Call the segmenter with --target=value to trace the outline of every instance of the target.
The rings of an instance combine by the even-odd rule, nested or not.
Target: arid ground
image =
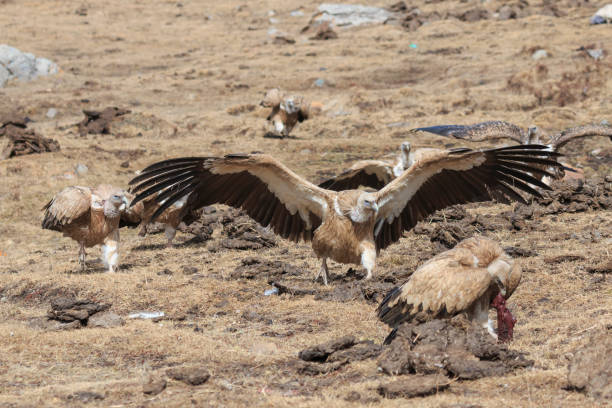
[[[468,146],[457,140],[410,132],[411,127],[507,120],[523,127],[535,124],[548,134],[575,125],[612,121],[612,32],[610,26],[589,26],[588,19],[604,1],[558,1],[553,8],[538,0],[522,1],[524,15],[509,20],[440,18],[411,31],[396,23],[337,29],[338,39],[311,40],[312,33],[301,34],[319,4],[293,0],[253,2],[171,1],[0,0],[0,42],[57,62],[61,73],[29,82],[11,82],[0,90],[0,110],[29,116],[29,128],[60,143],[60,152],[27,155],[0,162],[0,406],[356,406],[557,407],[596,406],[605,403],[568,388],[567,366],[576,348],[586,344],[591,334],[612,325],[612,287],[608,276],[612,247],[612,210],[588,204],[573,210],[527,216],[513,205],[469,205],[466,214],[481,221],[454,229],[460,237],[481,233],[518,250],[524,271],[522,283],[508,303],[518,321],[510,348],[527,353],[535,365],[503,376],[453,382],[446,391],[412,399],[386,399],[377,393],[378,385],[393,379],[378,370],[376,358],[351,363],[328,373],[309,375],[293,368],[301,349],[347,335],[380,344],[390,329],[376,319],[375,308],[385,289],[403,282],[420,263],[444,249],[432,221],[426,222],[380,254],[375,279],[361,292],[361,270],[347,274],[349,266],[332,263],[330,287],[311,282],[319,265],[308,244],[291,244],[280,239],[241,250],[226,244],[228,227],[217,226],[208,240],[179,232],[175,248],[165,249],[163,233],[140,238],[135,230],[122,229],[120,272],[111,275],[95,262],[100,249],[89,249],[87,273],[79,272],[76,243],[58,233],[41,229],[41,207],[64,186],[109,183],[124,187],[136,171],[153,162],[170,157],[264,151],[278,157],[298,173],[316,182],[347,167],[354,160],[392,155],[404,139],[416,146]],[[278,87],[324,104],[321,114],[297,126],[289,139],[266,138],[266,113],[258,104],[267,88]],[[126,320],[120,327],[55,330],[42,322],[55,299],[65,296],[111,304],[110,310]],[[600,189],[612,168],[612,141],[594,137],[565,146],[566,162],[582,168],[587,178],[598,176]],[[75,124],[83,120],[83,111],[110,106],[130,109],[131,115],[107,134],[81,136]],[[211,378],[197,387],[169,378],[166,389],[157,395],[143,393],[143,381],[184,365],[206,369]],[[503,2],[461,1],[414,1],[424,13],[456,14],[479,7],[495,12]],[[280,277],[285,284],[306,288],[304,293],[263,296],[270,280]],[[134,311],[163,311],[165,316],[157,321],[127,318]],[[272,26],[296,42],[292,43],[269,35]],[[584,50],[602,48],[605,54],[597,61]],[[549,56],[534,61],[533,52],[544,48]],[[88,172],[73,173],[77,164],[87,165]],[[58,111],[54,118],[46,116],[50,107]],[[389,8],[391,0],[376,5]]]

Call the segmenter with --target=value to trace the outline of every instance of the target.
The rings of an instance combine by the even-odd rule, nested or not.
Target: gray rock
[[[536,50],[532,55],[532,59],[537,60],[538,60],[549,57],[547,51],[543,49],[538,49],[540,50]]]
[[[5,68],[0,62],[0,88],[4,87],[4,86],[9,79],[10,78],[10,74],[7,68]]]
[[[81,176],[81,177],[86,175],[88,172],[88,168],[86,165],[78,163],[75,167],[75,171],[76,175]]]
[[[178,367],[167,370],[166,373],[169,377],[175,380],[183,382],[190,385],[196,386],[204,383],[211,377],[208,371],[201,367]]]
[[[590,24],[599,24],[612,23],[612,4],[607,4],[607,5],[599,9],[590,20]]]
[[[47,118],[52,119],[57,115],[57,110],[54,108],[49,108],[46,114]]]
[[[110,311],[105,311],[107,312],[98,313],[91,316],[88,320],[87,327],[94,327],[109,328],[122,326],[125,320],[115,313]]]
[[[15,78],[24,81],[28,81],[36,78],[39,76],[44,76],[56,74],[59,70],[57,64],[45,58],[39,58],[30,53],[25,53],[13,47],[4,44],[0,44],[0,87],[4,86],[7,80]],[[8,78],[5,77],[8,71]]]
[[[325,84],[325,80],[320,78],[316,80],[315,80],[313,84],[318,87],[323,87]]]
[[[602,59],[604,54],[603,49],[586,49],[587,52],[593,59],[598,60]]]
[[[317,22],[329,21],[334,25],[338,27],[343,26],[357,26],[371,24],[382,24],[394,14],[382,8],[358,5],[346,4],[334,4],[326,3],[319,6],[318,10],[321,14],[313,19]]]

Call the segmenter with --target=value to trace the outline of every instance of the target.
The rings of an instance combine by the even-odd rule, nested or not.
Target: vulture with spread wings
[[[41,228],[62,232],[64,236],[70,237],[80,244],[79,262],[83,271],[85,268],[85,248],[102,244],[102,261],[111,273],[115,271],[118,263],[119,224],[121,215],[126,209],[129,203],[124,191],[109,185],[100,185],[94,189],[88,187],[72,186],[64,188],[43,207],[45,211]]]
[[[419,267],[404,284],[391,290],[377,309],[379,319],[396,329],[403,321],[425,321],[438,318],[448,318],[464,312],[469,319],[478,323],[487,329],[492,336],[502,341],[511,340],[515,320],[505,306],[505,300],[510,297],[517,287],[521,278],[521,267],[510,256],[506,254],[498,243],[482,236],[464,240],[451,249],[437,255]],[[497,334],[493,329],[492,324],[488,317],[488,310],[492,307],[498,310]],[[395,329],[384,342],[388,344],[394,335]]]
[[[560,166],[553,158],[559,155],[539,145],[525,145],[483,150],[460,149],[439,151],[415,162],[411,167],[376,193],[360,190],[331,191],[317,186],[302,178],[271,156],[264,154],[234,154],[223,157],[189,157],[166,160],[149,166],[130,182],[137,196],[132,203],[136,203],[158,192],[157,201],[163,203],[152,217],[152,221],[174,202],[189,194],[185,208],[194,209],[217,203],[223,203],[244,210],[264,227],[269,226],[276,234],[293,241],[312,241],[313,252],[323,261],[319,273],[327,284],[327,257],[341,263],[362,265],[367,271],[366,279],[371,278],[378,251],[399,240],[404,232],[413,228],[417,222],[438,210],[456,204],[487,201],[493,199],[508,202],[512,200],[525,201],[518,191],[540,196],[531,185],[549,189],[542,182],[527,173],[548,174],[545,170],[534,168],[533,164]]]

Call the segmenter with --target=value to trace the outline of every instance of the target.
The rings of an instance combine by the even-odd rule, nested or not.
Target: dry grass
[[[159,159],[175,156],[263,150],[278,157],[297,171],[315,181],[346,166],[348,160],[381,156],[394,151],[406,136],[417,146],[461,145],[455,141],[427,135],[410,135],[405,127],[388,127],[390,123],[409,122],[410,127],[504,119],[525,126],[533,123],[548,131],[610,118],[611,71],[609,54],[595,69],[598,88],[556,104],[556,96],[538,99],[531,90],[518,93],[507,86],[508,78],[546,66],[546,79],[556,85],[566,71],[581,77],[593,62],[575,51],[579,46],[598,42],[605,28],[588,26],[587,19],[597,7],[573,9],[567,17],[532,16],[517,21],[464,23],[453,20],[434,22],[409,33],[390,25],[339,31],[339,39],[323,42],[302,40],[297,34],[316,6],[304,5],[304,17],[288,16],[301,2],[270,0],[261,5],[235,2],[128,2],[36,1],[0,2],[2,42],[56,61],[63,69],[57,76],[0,88],[0,110],[18,106],[32,119],[37,132],[60,141],[61,152],[0,161],[0,252],[0,321],[0,406],[81,405],[82,401],[69,397],[78,391],[93,391],[105,396],[90,406],[218,406],[355,406],[343,399],[353,390],[361,395],[360,403],[371,405],[436,407],[460,402],[488,406],[597,406],[597,402],[565,389],[567,357],[596,327],[612,324],[612,289],[608,279],[588,274],[585,267],[610,258],[610,211],[546,216],[533,222],[539,227],[530,232],[497,231],[490,234],[502,243],[535,250],[539,256],[524,259],[524,280],[509,303],[518,320],[512,347],[529,353],[535,368],[504,377],[454,383],[446,393],[410,400],[380,400],[374,389],[385,377],[377,371],[375,361],[356,363],[329,375],[301,377],[285,367],[302,348],[347,334],[380,342],[389,329],[375,319],[375,305],[363,302],[314,301],[313,297],[263,297],[267,279],[229,280],[228,275],[247,255],[284,261],[313,272],[319,267],[308,245],[286,244],[256,252],[232,251],[208,252],[205,243],[172,249],[146,249],[146,244],[161,244],[162,236],[139,238],[134,231],[122,231],[122,270],[113,276],[93,267],[88,274],[77,273],[77,245],[59,234],[40,230],[40,206],[66,185],[126,184],[136,170]],[[135,310],[163,310],[169,318],[158,322],[128,320],[122,328],[53,332],[30,328],[29,319],[46,314],[51,297],[64,293],[112,303],[112,310],[123,316]],[[155,116],[178,126],[176,137],[160,138],[152,131],[131,139],[108,135],[80,137],[72,124],[82,119],[81,109],[103,108],[112,104]],[[265,111],[248,109],[272,86],[280,86],[325,104],[325,114],[297,126],[295,140],[263,139]],[[213,375],[207,384],[194,388],[172,380],[165,391],[154,398],[143,395],[140,383],[146,373],[184,364],[204,364]],[[433,247],[426,236],[410,234],[379,257],[379,274],[388,274],[399,267],[412,270]],[[566,147],[570,164],[584,164],[586,176],[611,173],[609,141],[594,139]],[[299,37],[295,45],[274,45],[267,36],[269,10],[276,9],[279,29]],[[148,151],[123,168],[120,156],[94,148]],[[581,254],[587,260],[549,264],[547,256]],[[535,62],[525,49],[545,47],[552,57]],[[90,168],[85,177],[64,179],[78,162]],[[469,210],[476,213],[497,214],[509,208],[499,205]],[[458,1],[424,5],[424,9],[458,7]],[[602,160],[587,153],[595,148],[609,149]],[[55,120],[44,117],[50,106],[60,111]],[[342,275],[348,268],[334,263],[330,272]],[[183,274],[183,266],[197,266],[197,275]],[[318,88],[311,85],[319,77],[332,86]],[[266,319],[245,319],[245,311],[258,313]],[[600,232],[600,240],[587,240],[585,233]],[[460,47],[461,53],[426,53]],[[74,12],[85,4],[86,17]],[[88,258],[96,258],[99,249],[92,249]],[[173,275],[157,275],[167,267]],[[311,275],[293,279],[310,281]]]

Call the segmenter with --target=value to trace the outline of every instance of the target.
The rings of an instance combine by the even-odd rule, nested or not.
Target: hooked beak
[[[119,209],[121,210],[119,211],[124,211],[128,209],[130,205],[130,203],[127,197],[123,196],[122,199],[122,204]]]

